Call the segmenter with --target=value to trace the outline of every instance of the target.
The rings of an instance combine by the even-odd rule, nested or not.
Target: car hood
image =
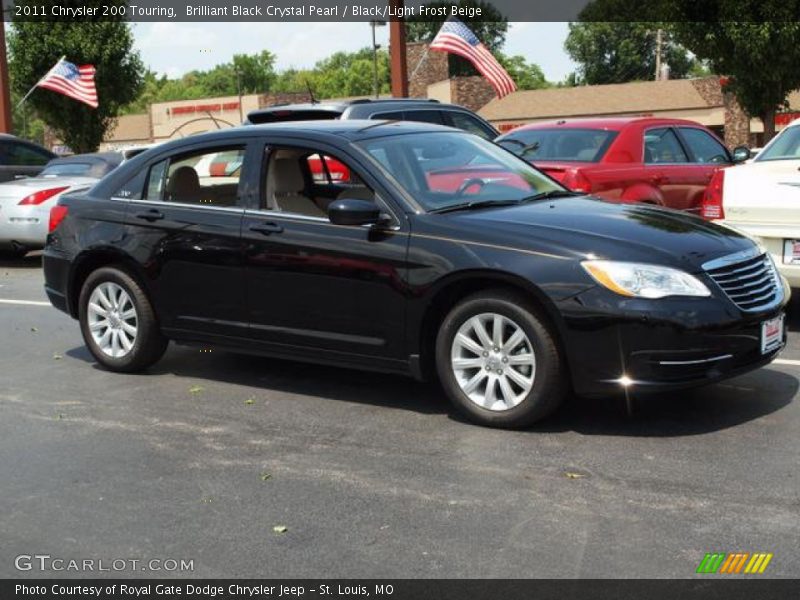
[[[22,198],[38,191],[54,188],[63,187],[73,187],[94,185],[98,180],[94,178],[82,177],[50,177],[46,178],[35,177],[31,178],[20,179],[0,184],[0,203],[19,202]]]
[[[754,247],[754,242],[743,233],[681,212],[643,204],[616,204],[589,197],[576,197],[534,202],[521,205],[447,214],[451,219],[449,226],[461,230],[452,234],[479,242],[579,259],[593,258],[662,264],[693,272],[702,271],[702,263]]]

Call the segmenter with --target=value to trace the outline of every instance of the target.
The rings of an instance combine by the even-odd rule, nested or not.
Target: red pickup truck
[[[520,127],[496,139],[497,143],[530,162],[572,190],[589,193],[608,200],[623,202],[645,202],[693,212],[699,211],[705,190],[715,171],[734,163],[734,158],[725,146],[710,130],[699,124],[688,120],[639,117],[620,118],[574,119],[537,123]]]

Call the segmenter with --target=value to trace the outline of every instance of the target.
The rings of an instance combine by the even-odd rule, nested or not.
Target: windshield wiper
[[[585,196],[585,193],[566,190],[548,190],[550,191],[541,192],[524,198],[518,202],[523,203],[534,201],[565,197]]]
[[[431,210],[428,212],[437,214],[465,210],[472,210],[493,207],[516,205],[520,201],[516,200],[484,200],[480,201],[474,201],[455,204]]]

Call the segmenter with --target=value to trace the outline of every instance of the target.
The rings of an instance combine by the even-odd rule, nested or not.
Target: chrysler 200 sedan
[[[478,424],[520,428],[549,414],[567,392],[589,395],[672,389],[717,381],[768,364],[785,344],[783,311],[789,292],[768,254],[746,235],[689,215],[652,206],[615,204],[572,193],[509,151],[473,135],[440,126],[406,122],[334,121],[274,124],[230,129],[163,144],[132,159],[87,191],[64,196],[52,212],[44,263],[47,295],[55,306],[78,319],[85,342],[97,361],[113,371],[141,371],[162,357],[169,340],[298,360],[409,374],[421,379],[436,375],[455,406]],[[344,163],[352,175],[347,182],[312,177],[309,159]],[[231,168],[210,168],[221,161]]]

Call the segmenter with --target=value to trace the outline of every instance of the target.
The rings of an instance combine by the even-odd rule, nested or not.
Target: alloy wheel
[[[112,358],[122,358],[131,352],[136,341],[138,329],[138,317],[136,309],[130,296],[124,288],[113,282],[108,281],[98,284],[91,294],[87,308],[88,324],[93,340],[102,353]]]
[[[530,392],[534,384],[536,369],[536,359],[532,344],[522,327],[507,317],[496,313],[481,313],[470,318],[462,324],[454,337],[451,348],[451,368],[458,385],[471,401],[482,408],[494,411],[504,411],[513,408],[523,401]]]

